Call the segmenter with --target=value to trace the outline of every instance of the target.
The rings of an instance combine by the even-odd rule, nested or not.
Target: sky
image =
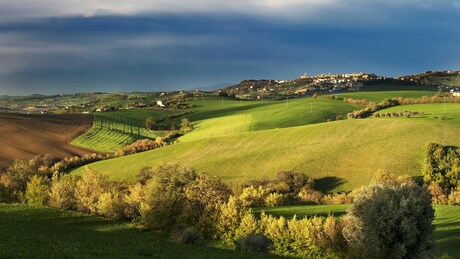
[[[211,0],[178,1],[174,0],[94,0],[90,1],[72,0],[0,0],[0,95],[50,94],[101,91],[108,92],[161,91],[199,88],[236,83],[245,79],[292,79],[304,74],[367,72],[392,77],[436,70],[460,70],[460,0],[237,0],[233,1]]]

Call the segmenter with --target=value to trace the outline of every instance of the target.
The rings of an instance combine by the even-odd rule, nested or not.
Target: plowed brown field
[[[61,158],[69,156],[91,153],[89,150],[74,146],[69,144],[71,141],[91,128],[93,119],[92,115],[79,114],[61,115],[48,114],[50,115],[14,114],[0,113],[0,168],[7,166],[15,159],[29,159],[38,154],[51,154]]]

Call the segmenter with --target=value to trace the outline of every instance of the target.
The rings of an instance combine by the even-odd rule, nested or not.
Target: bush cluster
[[[53,172],[62,172],[66,171],[70,169],[79,167],[95,162],[107,159],[113,158],[115,156],[111,154],[109,154],[91,153],[93,154],[88,154],[81,156],[77,156],[65,158],[60,161],[55,163],[51,168],[52,173]]]
[[[154,168],[143,168],[139,173],[136,184],[113,180],[87,167],[81,176],[52,174],[46,167],[52,164],[49,157],[26,162],[17,162],[0,176],[0,194],[3,202],[24,202],[34,205],[42,205],[94,214],[116,219],[127,219],[148,229],[169,232],[172,241],[189,244],[199,244],[209,240],[244,251],[267,252],[291,256],[331,258],[362,255],[383,255],[394,258],[426,255],[430,249],[429,237],[432,230],[433,211],[428,190],[417,185],[409,178],[403,178],[383,173],[375,184],[360,191],[348,216],[337,220],[331,215],[327,217],[293,218],[276,217],[262,213],[259,219],[255,217],[249,206],[275,206],[286,202],[311,201],[330,204],[351,202],[352,195],[342,194],[324,195],[314,189],[314,180],[301,173],[290,171],[281,172],[271,181],[265,180],[246,186],[237,194],[218,178],[173,164],[162,165]],[[460,202],[460,194],[452,192],[449,198],[454,203]],[[391,211],[391,213],[379,213],[383,211]],[[400,239],[399,232],[404,238]]]
[[[226,204],[222,204],[219,209],[219,215],[216,227],[216,238],[225,244],[247,251],[266,251],[268,246],[272,252],[282,255],[309,257],[336,257],[335,255],[340,254],[345,245],[341,236],[341,225],[338,220],[331,216],[328,217],[298,218],[287,219],[283,217],[278,218],[262,213],[260,219],[256,218],[251,211],[246,208],[239,202],[237,198],[232,196]]]
[[[158,148],[167,145],[167,141],[166,143],[163,138],[159,137],[157,137],[155,141],[150,140],[148,139],[144,139],[138,140],[135,142],[121,149],[116,150],[114,155],[118,157],[133,154],[150,150]]]
[[[273,180],[253,181],[246,185],[243,185],[240,190],[235,190],[235,194],[238,194],[238,198],[241,202],[243,206],[250,207],[258,207],[267,206],[272,207],[293,204],[348,204],[352,202],[352,197],[344,193],[335,193],[326,195],[319,191],[315,190],[313,179],[302,173],[294,171],[283,171],[278,173]]]
[[[426,147],[424,156],[424,160],[422,170],[423,179],[431,193],[433,203],[438,204],[460,205],[459,199],[458,199],[460,191],[459,187],[460,171],[460,149],[456,147],[442,145],[434,143],[429,143]]]
[[[383,113],[374,113],[374,117],[380,118],[383,117],[404,117],[409,118],[413,116],[417,116],[419,115],[423,116],[423,112],[415,111],[405,111],[403,112],[395,112],[389,113],[391,112]]]
[[[15,160],[12,165],[0,174],[0,202],[25,202],[26,198],[26,192],[28,183],[34,178],[34,185],[43,180],[44,181],[52,177],[53,173],[51,167],[58,159],[50,155],[39,155],[28,161],[19,160]],[[29,193],[34,192],[31,189]]]
[[[435,95],[430,97],[426,96],[419,98],[405,98],[401,97],[393,98],[388,98],[379,103],[375,103],[370,101],[350,98],[344,98],[343,101],[349,103],[358,104],[364,106],[365,108],[360,110],[356,110],[352,112],[347,114],[347,119],[353,119],[364,118],[369,116],[373,113],[379,110],[399,105],[419,104],[434,103],[460,103],[460,99],[449,95]],[[385,115],[381,114],[378,116],[382,117],[401,116],[401,114],[385,113]],[[404,116],[409,115],[407,112]]]
[[[351,98],[347,98],[343,100],[346,102],[353,103],[357,102],[357,103],[362,105],[366,107],[365,108],[360,110],[356,110],[352,112],[347,114],[347,118],[350,119],[355,119],[364,118],[370,116],[373,112],[386,108],[398,105],[400,105],[399,99],[395,98],[391,99],[391,98],[384,99],[383,101],[377,104],[377,103],[372,102],[365,100],[355,100]]]

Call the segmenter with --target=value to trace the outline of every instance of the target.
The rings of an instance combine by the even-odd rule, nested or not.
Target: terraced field
[[[29,159],[39,154],[52,154],[61,158],[69,156],[81,155],[92,152],[90,150],[73,146],[69,144],[73,139],[90,129],[92,124],[92,115],[32,115],[22,114],[0,113],[0,168],[4,167],[16,159]]]
[[[119,111],[105,112],[95,113],[94,116],[95,117],[93,126],[91,130],[76,139],[72,143],[74,145],[98,151],[107,152],[111,152],[134,142],[139,139],[154,139],[158,136],[162,136],[166,134],[161,131],[151,131],[145,128],[144,122],[147,117],[152,116],[157,118],[172,114],[172,111],[164,110],[121,110]]]
[[[460,243],[460,216],[460,206],[435,206],[435,219],[434,223],[436,228],[435,233],[435,240],[436,244],[435,249],[435,256],[441,256],[446,253],[447,253],[454,258],[460,258],[460,246],[457,245]],[[331,213],[336,216],[340,216],[345,214],[347,209],[350,205],[317,205],[313,206],[289,206],[269,208],[260,208],[254,210],[257,215],[262,211],[275,216],[283,216],[291,218],[295,215],[299,217],[319,215],[317,216],[325,216]]]

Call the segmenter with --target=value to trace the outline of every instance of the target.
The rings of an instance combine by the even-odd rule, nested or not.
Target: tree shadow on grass
[[[130,223],[124,220],[116,221],[96,216],[72,212],[66,212],[48,208],[19,205],[0,205],[0,258],[16,258],[20,257],[29,258],[111,258],[216,258],[261,258],[255,255],[203,246],[195,246],[169,242],[169,234],[155,231],[146,231],[127,225]]]
[[[338,187],[347,182],[344,178],[342,178],[331,176],[327,176],[329,177],[324,177],[317,179],[315,179],[315,189],[316,189],[324,193],[328,193],[331,192]]]
[[[421,176],[413,176],[411,177],[417,184],[422,185],[423,185],[424,181],[423,180],[423,176],[419,175]]]

